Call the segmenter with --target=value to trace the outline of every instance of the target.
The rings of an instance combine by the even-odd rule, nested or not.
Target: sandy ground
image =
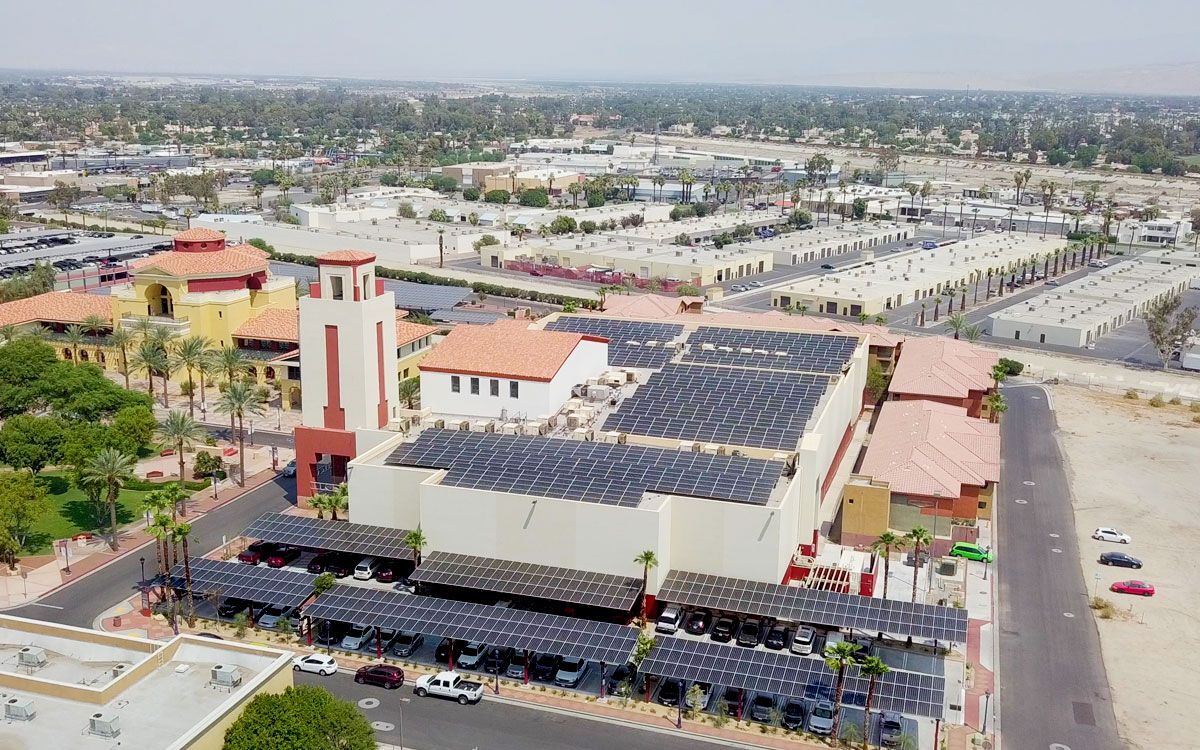
[[[1118,617],[1098,620],[1103,653],[1122,737],[1135,749],[1169,750],[1200,747],[1192,714],[1200,703],[1200,616],[1200,580],[1193,555],[1200,546],[1200,506],[1197,502],[1197,471],[1200,467],[1200,424],[1192,423],[1192,413],[1180,406],[1151,407],[1145,400],[1133,401],[1066,385],[1052,388],[1062,447],[1067,455],[1085,582],[1118,607]],[[1113,582],[1134,579],[1148,580],[1158,590],[1152,599],[1107,592]],[[1097,561],[1101,551],[1124,551],[1145,562],[1142,570],[1101,566]],[[1133,537],[1129,546],[1096,541],[1089,538],[1096,526],[1113,526]]]

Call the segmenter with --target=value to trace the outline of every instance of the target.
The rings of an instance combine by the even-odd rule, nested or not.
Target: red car
[[[1133,580],[1116,582],[1111,585],[1110,590],[1117,593],[1122,593],[1149,597],[1155,594],[1155,587],[1151,584],[1141,581]]]
[[[277,550],[276,545],[262,541],[258,541],[251,544],[243,551],[238,556],[238,560],[244,564],[257,565]]]
[[[368,665],[357,670],[355,677],[355,682],[361,684],[372,684],[391,689],[396,689],[402,686],[404,682],[404,671],[398,667],[387,665]]]

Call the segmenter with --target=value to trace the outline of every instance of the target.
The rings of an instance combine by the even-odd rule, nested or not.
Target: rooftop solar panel
[[[840,373],[858,345],[857,337],[778,331],[752,330],[702,326],[688,336],[689,349],[681,361],[731,367],[829,374]]]
[[[403,543],[403,538],[408,534],[407,530],[276,513],[269,513],[260,517],[245,530],[244,536],[271,542],[338,552],[344,552],[403,560],[416,559],[413,551]]]
[[[413,442],[398,446],[386,460],[387,465],[410,466],[448,470],[442,481],[445,485],[631,507],[637,507],[646,491],[686,495],[760,505],[766,504],[785,467],[781,462],[632,445],[447,430],[426,430]]]
[[[443,322],[456,322],[485,325],[493,323],[507,317],[503,314],[492,312],[473,310],[462,310],[455,308],[437,309],[429,314],[432,320]]]
[[[534,612],[372,589],[339,586],[322,596],[304,611],[310,618],[368,625],[508,647],[620,664],[630,659],[639,631],[631,627]]]
[[[709,641],[660,636],[650,654],[641,665],[641,672],[661,677],[705,682],[715,685],[739,687],[744,690],[788,697],[832,698],[836,679],[820,657],[803,657],[781,652],[745,648]],[[892,710],[912,715],[940,718],[944,713],[945,682],[943,677],[893,670],[877,679],[872,706],[881,710]],[[846,672],[842,702],[853,705],[864,705],[868,682],[853,666]]]
[[[471,288],[446,285],[422,284],[391,279],[382,279],[385,290],[394,292],[396,306],[405,309],[426,312],[454,307],[473,293]],[[317,277],[317,268],[289,263],[272,262],[270,266],[273,273],[314,281]]]
[[[235,598],[255,602],[291,607],[298,606],[312,595],[315,576],[304,572],[241,564],[237,562],[216,560],[204,558],[189,558],[193,593],[217,596],[222,599]],[[178,588],[184,588],[184,566],[180,564],[174,567],[171,572]]]
[[[779,619],[784,621],[829,627],[854,629],[868,633],[882,632],[893,636],[932,639],[947,642],[965,643],[967,638],[967,611],[963,609],[861,596],[675,570],[670,570],[656,597],[665,602]]]
[[[668,364],[652,376],[606,418],[602,429],[648,436],[782,450],[795,450],[806,427],[830,382],[824,375],[753,371],[741,369],[695,365]]]
[[[657,369],[666,364],[674,354],[675,350],[669,343],[684,332],[684,325],[581,316],[561,316],[546,326],[547,330],[571,332],[598,335],[609,339],[608,360],[612,366]]]
[[[642,578],[623,576],[490,558],[435,551],[422,558],[422,563],[410,576],[410,580],[417,582],[467,588],[629,612],[641,595]]]

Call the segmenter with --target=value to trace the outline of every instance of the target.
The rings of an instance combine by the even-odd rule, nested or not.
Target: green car
[[[956,557],[961,557],[970,560],[986,562],[992,562],[994,558],[990,551],[974,543],[959,542],[954,544],[949,552],[949,556]]]

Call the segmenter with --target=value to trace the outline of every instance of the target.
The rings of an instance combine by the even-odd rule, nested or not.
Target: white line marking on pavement
[[[37,602],[33,602],[27,606],[36,606],[54,609],[62,610],[65,608],[62,606],[53,605]]]

